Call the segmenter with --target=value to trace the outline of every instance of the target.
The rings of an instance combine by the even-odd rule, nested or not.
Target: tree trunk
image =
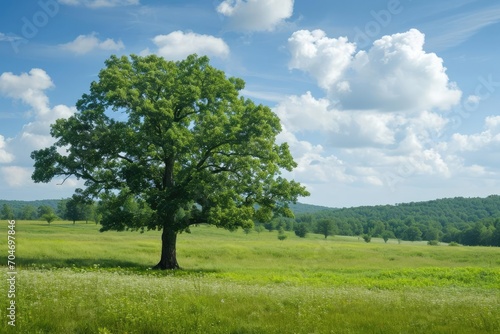
[[[162,234],[162,246],[161,257],[159,263],[152,268],[155,269],[165,270],[168,269],[178,269],[180,268],[176,258],[176,244],[177,232],[172,229],[173,228],[165,227],[164,226]]]
[[[177,231],[173,228],[175,221],[174,212],[173,210],[169,210],[165,217],[165,221],[162,234],[162,248],[160,261],[153,269],[167,270],[168,269],[180,269],[176,257],[176,245]],[[174,156],[170,155],[165,161],[165,168],[163,178],[163,189],[167,189],[171,190],[175,185],[174,180],[174,171],[175,161]]]

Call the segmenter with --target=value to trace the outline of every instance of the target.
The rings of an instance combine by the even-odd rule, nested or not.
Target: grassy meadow
[[[16,262],[18,269],[16,288],[16,327],[7,326],[6,313],[7,301],[2,303],[0,333],[322,333],[498,333],[500,326],[500,249],[492,247],[430,246],[423,242],[387,242],[374,238],[368,244],[355,237],[328,237],[312,234],[303,240],[288,232],[287,240],[277,240],[277,232],[253,232],[247,235],[241,231],[231,232],[208,226],[193,227],[191,233],[178,236],[178,260],[183,270],[161,272],[148,270],[158,261],[160,249],[160,233],[152,230],[143,234],[135,232],[98,232],[99,227],[92,223],[53,222],[50,226],[46,222],[16,221]],[[7,281],[2,281],[0,294],[7,297]],[[7,250],[3,241],[0,255],[6,264]],[[3,220],[0,229],[6,240],[7,222]]]

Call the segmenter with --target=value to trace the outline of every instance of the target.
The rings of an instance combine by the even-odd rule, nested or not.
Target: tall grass
[[[434,267],[467,267],[496,268],[500,267],[500,254],[498,248],[484,247],[449,247],[445,246],[431,247],[425,243],[395,242],[386,244],[381,240],[373,238],[369,245],[355,237],[333,237],[326,240],[320,235],[310,235],[304,239],[295,237],[291,232],[287,240],[279,242],[276,232],[272,233],[266,232],[245,234],[240,231],[232,232],[208,226],[193,227],[191,234],[183,233],[178,238],[178,254],[180,266],[191,269],[239,270],[243,268],[283,270],[296,269],[314,270],[379,269],[392,269]],[[67,222],[56,222],[49,225],[41,222],[21,221],[17,223],[18,250],[19,264],[23,266],[42,265],[51,267],[88,266],[99,264],[103,267],[129,267],[146,269],[158,261],[160,250],[160,232],[150,231],[143,234],[135,232],[111,232],[99,233],[97,225],[80,223],[75,225]],[[5,233],[5,225],[1,224],[0,233]],[[1,249],[3,255],[7,249]]]
[[[276,233],[255,233],[229,232],[212,227],[201,226],[192,229],[193,233],[179,236],[178,255],[183,270],[160,272],[148,270],[160,254],[159,232],[151,231],[144,234],[125,232],[99,233],[93,224],[57,222],[49,226],[41,222],[17,222],[17,252],[19,269],[17,287],[18,322],[14,332],[21,333],[495,333],[500,327],[500,254],[499,248],[431,246],[420,243],[387,243],[373,239],[369,245],[355,238],[337,237],[326,239],[314,234],[303,240],[290,234],[286,241],[278,241]],[[0,327],[1,332],[12,330],[4,320]],[[2,304],[0,315],[5,320],[6,307]],[[6,284],[2,283],[0,294],[6,296]],[[6,258],[6,248],[2,247],[1,257]],[[5,233],[5,225],[1,224],[0,233]]]

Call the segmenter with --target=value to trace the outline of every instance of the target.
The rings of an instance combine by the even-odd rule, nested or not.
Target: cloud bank
[[[500,166],[500,160],[493,152],[500,150],[500,116],[493,116],[486,118],[483,132],[475,134],[450,133],[453,110],[462,102],[462,90],[448,77],[442,59],[435,54],[425,51],[425,36],[418,30],[412,29],[407,32],[384,36],[377,40],[366,50],[358,50],[356,44],[343,37],[331,38],[322,30],[302,30],[294,32],[288,40],[289,70],[300,70],[310,75],[325,93],[325,97],[315,98],[310,91],[298,96],[290,96],[280,102],[274,109],[282,121],[284,131],[280,138],[289,143],[299,165],[294,176],[310,185],[329,184],[332,188],[340,184],[383,186],[392,187],[422,176],[446,179],[459,175],[499,175],[498,169],[492,166]],[[481,97],[471,95],[461,103],[480,103]],[[316,145],[304,138],[317,138]]]

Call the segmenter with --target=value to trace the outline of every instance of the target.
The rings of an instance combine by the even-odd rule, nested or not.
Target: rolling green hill
[[[315,205],[299,203],[295,203],[297,204],[291,204],[290,207],[296,216],[297,215],[307,213],[315,213],[327,210],[336,210],[328,207]]]
[[[296,222],[307,224],[310,230],[314,231],[316,223],[322,220],[329,220],[334,222],[336,229],[336,234],[345,235],[358,235],[365,234],[373,236],[395,238],[413,241],[418,240],[436,240],[448,242],[454,241],[468,245],[485,245],[500,246],[500,195],[492,195],[485,198],[465,198],[461,197],[433,200],[433,201],[405,203],[394,205],[364,206],[351,208],[333,209],[296,214]]]
[[[500,195],[492,195],[485,198],[466,198],[462,197],[450,198],[421,202],[404,203],[393,205],[364,206],[349,208],[333,208],[299,203],[290,205],[296,216],[294,220],[278,218],[265,226],[270,230],[282,227],[287,230],[293,230],[302,224],[306,225],[309,232],[318,232],[318,222],[328,220],[334,224],[334,234],[350,236],[357,235],[366,235],[414,241],[419,240],[454,242],[470,245],[500,246]],[[14,201],[0,200],[1,218],[6,219],[3,210],[5,205],[10,207],[16,219],[37,219],[36,211],[41,206],[50,206],[56,211],[60,200],[51,199],[35,201]]]
[[[38,217],[37,211],[39,207],[48,206],[52,208],[55,212],[57,210],[57,206],[60,200],[54,199],[36,200],[32,201],[10,200],[4,200],[0,199],[0,218],[3,219],[11,218],[20,219],[37,219]],[[6,207],[13,213],[13,217],[7,217],[4,211]]]

